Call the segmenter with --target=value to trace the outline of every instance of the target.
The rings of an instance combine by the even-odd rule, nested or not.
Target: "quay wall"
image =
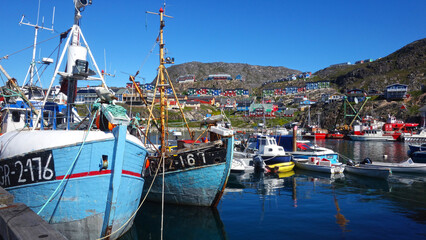
[[[62,234],[57,231],[27,206],[21,203],[15,203],[14,200],[13,195],[7,192],[7,191],[0,187],[0,240],[15,240],[38,239],[50,240],[51,239],[67,239]]]

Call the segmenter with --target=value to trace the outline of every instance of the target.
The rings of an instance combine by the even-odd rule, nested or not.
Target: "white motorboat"
[[[344,169],[344,165],[341,163],[334,163],[334,164],[330,161],[328,160],[315,157],[312,157],[308,159],[310,160],[304,159],[293,159],[296,165],[296,167],[301,169],[320,172],[323,172],[332,174],[336,174],[343,173]]]
[[[403,162],[399,163],[394,163],[378,162],[374,162],[374,164],[366,164],[363,166],[370,168],[378,169],[382,169],[386,168],[391,169],[392,173],[426,173],[426,163],[414,163],[410,157],[409,159]]]

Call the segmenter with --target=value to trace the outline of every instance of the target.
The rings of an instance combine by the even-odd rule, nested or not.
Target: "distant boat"
[[[352,134],[354,135],[349,135],[350,139],[356,141],[393,141],[397,140],[395,139],[390,135],[385,135],[382,130],[379,130],[374,129],[370,130],[366,130],[362,131],[360,135]]]

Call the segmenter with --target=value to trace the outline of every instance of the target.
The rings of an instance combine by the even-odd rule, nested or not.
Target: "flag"
[[[403,104],[402,104],[400,109],[403,110],[407,109],[405,108],[407,107]]]

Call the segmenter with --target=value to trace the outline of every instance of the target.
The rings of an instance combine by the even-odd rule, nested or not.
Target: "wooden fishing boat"
[[[152,105],[148,108],[150,116],[144,135],[147,136],[152,122],[159,118],[159,123],[154,122],[160,134],[160,146],[148,157],[150,165],[145,172],[146,185],[144,191],[148,199],[152,201],[183,205],[206,206],[217,206],[224,191],[228,177],[230,173],[233,155],[234,143],[233,130],[229,129],[220,115],[210,117],[203,122],[204,132],[196,139],[189,127],[166,68],[164,64],[174,64],[174,58],[165,57],[163,31],[165,24],[164,18],[169,17],[161,7],[158,13],[147,12],[160,16],[160,33],[158,37],[160,62],[154,91]],[[176,148],[172,149],[168,148],[167,133],[168,126],[167,117],[167,98],[166,93],[167,89],[171,90],[181,113],[191,140],[187,141],[179,140]],[[153,112],[157,88],[160,93],[160,117],[154,118]],[[204,141],[197,143],[203,137]],[[130,78],[134,83],[134,76]],[[134,84],[139,93],[139,88]]]
[[[80,28],[81,11],[90,4],[86,1],[74,0],[75,8],[74,22],[44,99],[36,108],[24,95],[20,96],[24,101],[23,107],[28,108],[26,119],[26,126],[21,129],[9,129],[0,138],[0,185],[12,194],[17,202],[24,203],[69,239],[94,239],[102,237],[116,239],[126,232],[133,223],[132,215],[137,211],[141,197],[144,180],[141,175],[146,162],[147,151],[141,141],[127,132],[130,121],[123,107],[115,105],[112,100],[113,95],[109,91],[102,75],[98,68]],[[72,116],[71,110],[74,104],[73,96],[78,80],[99,80],[103,87],[98,88],[98,100],[93,112],[88,115],[85,122],[78,122]],[[47,99],[58,74],[61,75],[62,84],[67,84],[67,105],[64,110],[65,115],[58,115],[59,106],[47,103]],[[58,72],[66,52],[68,54],[65,72]],[[89,69],[89,63],[86,59],[88,51],[97,73]],[[0,68],[12,85],[14,81],[0,65]],[[22,111],[15,114],[19,117],[25,117]],[[99,124],[94,128],[96,119]],[[14,106],[9,106],[12,113]],[[9,117],[2,120],[7,122]]]

